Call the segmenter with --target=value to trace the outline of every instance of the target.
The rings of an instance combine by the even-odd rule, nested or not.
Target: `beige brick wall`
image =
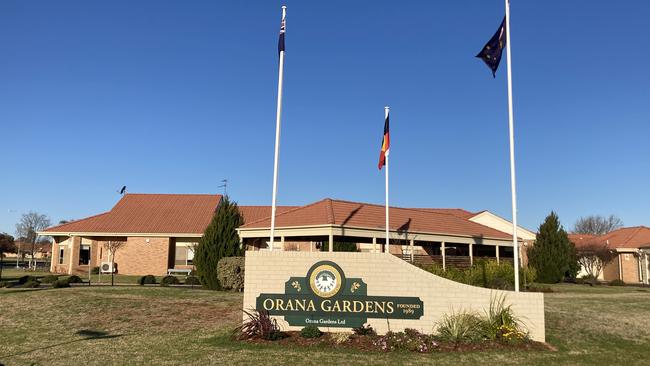
[[[344,272],[346,277],[360,277],[366,282],[368,295],[383,296],[411,296],[418,297],[424,302],[424,316],[418,320],[408,320],[394,319],[390,320],[390,329],[395,331],[407,328],[414,328],[430,334],[443,315],[462,310],[482,312],[489,306],[492,297],[505,295],[507,304],[512,304],[513,311],[524,320],[533,340],[545,341],[544,309],[543,293],[519,293],[474,287],[458,283],[433,275],[391,255],[380,253],[310,252],[248,251],[246,255],[246,266],[245,289],[243,305],[244,309],[254,308],[256,299],[260,293],[283,293],[286,281],[292,276],[305,276],[310,267],[318,261],[330,260],[338,264]],[[389,329],[386,320],[376,319],[368,319],[368,323],[380,333],[384,333]],[[299,330],[299,327],[290,327],[281,317],[277,317],[279,323],[284,330]],[[344,331],[346,328],[323,328],[329,331]]]
[[[639,274],[638,257],[631,253],[619,253],[620,258],[621,256],[622,279],[625,283],[634,284],[640,283]]]
[[[125,245],[117,251],[114,260],[117,265],[118,273],[128,275],[143,275],[147,274],[160,275],[166,275],[169,264],[170,238],[160,238],[128,237]],[[103,253],[103,257],[107,260],[107,252],[104,248]]]

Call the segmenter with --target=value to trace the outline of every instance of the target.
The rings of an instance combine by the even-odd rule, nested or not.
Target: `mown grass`
[[[67,365],[77,363],[92,365],[127,365],[154,364],[158,365],[213,364],[243,365],[248,364],[282,365],[293,363],[310,365],[347,364],[355,365],[382,364],[418,365],[422,364],[459,365],[494,364],[515,365],[577,365],[612,364],[641,365],[648,364],[650,337],[650,291],[641,288],[573,285],[554,285],[556,292],[545,295],[547,340],[558,351],[502,351],[418,354],[401,352],[390,353],[364,352],[348,349],[334,349],[322,347],[288,348],[277,345],[262,346],[233,341],[229,336],[231,330],[241,319],[242,294],[179,288],[141,287],[80,287],[31,291],[11,289],[0,289],[0,362],[9,365]]]

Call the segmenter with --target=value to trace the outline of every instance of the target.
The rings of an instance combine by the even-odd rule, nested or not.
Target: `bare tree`
[[[0,236],[0,280],[2,277],[3,259],[5,253],[14,252],[16,251],[16,249],[13,236],[5,233],[1,233]]]
[[[589,243],[577,249],[577,255],[579,263],[583,269],[592,279],[595,282],[600,275],[604,267],[616,258],[616,253],[603,243]]]
[[[603,235],[622,227],[623,227],[623,221],[618,217],[614,215],[610,215],[606,217],[598,215],[591,215],[593,216],[582,217],[578,219],[574,225],[573,233],[580,234]]]
[[[36,249],[36,245],[39,238],[38,232],[43,230],[51,225],[49,217],[46,215],[31,211],[26,214],[22,214],[20,221],[16,225],[16,233],[18,237],[22,239],[27,243],[31,245],[30,252],[31,256],[29,266],[32,267],[32,263],[35,268],[34,254]]]
[[[115,265],[114,260],[116,252],[126,244],[126,242],[124,241],[114,240],[110,240],[103,243],[104,247],[108,253],[109,259],[109,260],[112,264],[113,269],[111,272],[111,286],[114,286],[114,272]]]

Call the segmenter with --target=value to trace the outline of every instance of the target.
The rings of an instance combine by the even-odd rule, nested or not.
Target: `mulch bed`
[[[331,335],[326,333],[318,338],[303,338],[298,331],[282,332],[286,337],[278,340],[268,340],[257,338],[250,339],[242,341],[251,344],[293,346],[311,347],[324,346],[328,347],[353,349],[370,352],[382,351],[372,343],[375,338],[368,336],[350,335],[348,339],[341,343],[337,343]],[[548,344],[534,341],[527,341],[515,344],[510,344],[493,341],[485,341],[477,343],[451,343],[438,341],[439,346],[433,349],[433,352],[455,352],[478,351],[505,350],[540,351],[557,351],[554,347]]]

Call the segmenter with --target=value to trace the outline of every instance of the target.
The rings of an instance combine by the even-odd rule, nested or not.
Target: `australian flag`
[[[282,16],[280,31],[278,45],[278,56],[281,52],[285,51],[285,40],[286,20],[284,15],[283,13],[283,18]]]
[[[506,44],[506,20],[505,16],[498,30],[486,44],[476,57],[481,58],[492,71],[494,77],[495,77],[501,58],[503,50]]]

